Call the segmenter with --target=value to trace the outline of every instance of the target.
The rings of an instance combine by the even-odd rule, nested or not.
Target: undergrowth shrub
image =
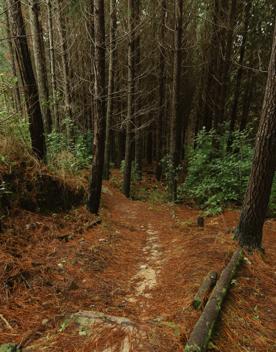
[[[274,180],[272,185],[272,189],[270,199],[269,207],[270,215],[274,216],[275,218],[276,214],[276,176],[274,176]]]
[[[131,182],[137,182],[139,180],[139,176],[136,165],[135,161],[132,162],[131,173]],[[120,172],[123,176],[125,169],[125,160],[122,160],[121,163],[120,168]]]
[[[17,114],[11,114],[6,111],[2,110],[4,111],[0,111],[0,133],[5,136],[14,138],[15,139],[26,145],[24,146],[30,146],[30,141],[29,126],[28,119],[25,117],[20,116]]]
[[[176,167],[174,167],[173,162],[170,155],[168,154],[161,159],[162,171],[162,175],[164,179],[167,191],[169,190],[171,186],[172,180],[174,180],[178,181],[179,174],[180,174],[183,168],[181,164],[180,164]]]
[[[253,150],[251,134],[253,132],[249,129],[242,132],[238,131],[233,133],[233,140],[231,152],[227,152],[227,133],[217,134],[214,130],[208,131],[202,129],[196,138],[196,145],[195,149],[189,151],[187,176],[185,182],[178,187],[178,197],[181,199],[189,199],[194,201],[204,209],[207,215],[213,215],[221,212],[226,205],[233,204],[241,205],[242,200],[246,189],[251,166]]]
[[[47,154],[48,164],[50,168],[56,171],[65,172],[75,173],[79,170],[89,166],[91,164],[92,154],[91,150],[92,148],[92,138],[91,133],[84,134],[76,131],[75,135],[74,142],[70,143],[69,144],[65,134],[55,131],[54,131],[47,136]]]

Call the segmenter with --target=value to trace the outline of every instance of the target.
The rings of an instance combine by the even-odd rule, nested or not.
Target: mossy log
[[[209,272],[205,277],[195,296],[194,297],[193,301],[193,305],[195,309],[200,309],[204,303],[205,302],[206,302],[208,295],[213,287],[214,287],[217,281],[218,274],[215,272]]]
[[[242,249],[237,249],[232,256],[231,260],[222,272],[218,281],[204,309],[191,334],[185,347],[185,352],[202,352],[206,351],[210,339],[212,334],[214,325],[216,321],[221,310],[222,304],[226,294],[231,284],[232,279],[235,274],[243,256]]]

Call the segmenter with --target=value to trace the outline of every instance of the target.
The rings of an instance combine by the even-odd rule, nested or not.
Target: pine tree
[[[263,226],[265,219],[274,175],[276,167],[276,77],[276,22],[275,24],[273,42],[265,94],[263,105],[261,118],[257,135],[256,140],[255,150],[251,172],[238,226],[236,232],[237,237],[241,246],[251,248],[249,249],[261,248],[262,244],[262,238]]]

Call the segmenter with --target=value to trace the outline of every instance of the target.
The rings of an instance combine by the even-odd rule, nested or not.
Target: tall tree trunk
[[[29,0],[30,18],[33,49],[34,59],[36,70],[39,96],[41,109],[44,122],[45,130],[48,133],[50,133],[52,129],[52,121],[49,102],[49,96],[48,83],[46,61],[45,54],[45,50],[43,40],[43,33],[42,28],[39,17],[40,17],[40,8],[38,0]]]
[[[243,65],[246,47],[248,29],[249,25],[250,13],[251,5],[251,1],[248,1],[246,4],[245,10],[244,27],[242,35],[242,41],[240,50],[239,65],[236,78],[236,83],[233,102],[231,114],[231,117],[229,131],[229,135],[227,143],[228,150],[230,149],[232,142],[232,134],[235,128],[237,117],[238,105],[239,101],[240,89],[242,81],[243,69]]]
[[[242,114],[240,122],[240,131],[241,131],[245,130],[248,120],[250,111],[250,107],[251,107],[254,89],[254,75],[252,71],[247,78],[247,80],[245,90],[243,96],[242,110]]]
[[[109,179],[110,173],[110,159],[111,147],[110,149],[111,141],[111,133],[110,135],[111,129],[111,121],[113,112],[114,78],[115,74],[114,73],[114,68],[115,70],[114,64],[116,45],[116,33],[117,21],[116,10],[117,12],[116,5],[116,0],[110,0],[110,17],[111,21],[110,23],[109,44],[109,48],[110,52],[109,55],[109,62],[108,93],[107,110],[106,123],[106,127],[105,150],[104,173],[104,179]]]
[[[66,118],[72,121],[72,104],[71,97],[69,67],[68,53],[68,49],[65,35],[66,33],[66,29],[65,18],[61,8],[62,2],[59,0],[57,0],[57,22],[58,32],[60,37],[61,55],[61,59],[63,79],[63,87],[64,101]],[[66,124],[68,143],[71,139],[71,124],[67,122]]]
[[[128,87],[127,110],[126,131],[125,154],[125,163],[123,183],[123,192],[126,197],[130,197],[131,178],[132,160],[133,134],[134,104],[135,82],[135,23],[135,8],[136,10],[135,2],[136,0],[128,0],[128,34],[129,38],[128,49]]]
[[[215,87],[216,67],[217,67],[216,63],[218,52],[217,34],[216,34],[218,23],[218,18],[217,14],[218,10],[218,0],[214,1],[213,17],[210,44],[208,51],[208,61],[206,71],[206,79],[204,83],[204,93],[202,93],[204,99],[203,103],[204,105],[202,109],[202,124],[208,132],[212,127],[214,116],[214,105]]]
[[[18,113],[22,113],[21,100],[19,86],[19,81],[16,68],[16,57],[14,48],[13,43],[11,37],[12,37],[11,32],[10,23],[9,12],[7,8],[5,12],[6,18],[6,24],[7,30],[8,44],[10,53],[11,63],[12,74],[16,80],[15,84],[14,97],[15,108],[17,112]]]
[[[92,213],[97,214],[99,210],[102,185],[102,179],[104,163],[105,132],[106,104],[105,70],[105,28],[104,5],[104,0],[94,0],[94,19],[95,41],[95,90],[94,94],[95,110],[93,147],[92,175],[91,176],[90,189],[88,203],[88,207]]]
[[[88,96],[90,100],[89,113],[87,117],[87,125],[91,127],[91,130],[94,124],[95,112],[94,91],[94,78],[95,48],[94,44],[95,42],[94,10],[94,3],[93,5],[94,0],[92,0],[88,2],[87,7],[88,16],[87,17],[87,35],[89,43],[90,60],[89,61],[90,67],[88,77],[89,75],[88,90]]]
[[[160,50],[159,59],[159,110],[156,121],[156,163],[157,161],[156,172],[155,170],[157,180],[161,180],[162,169],[161,160],[163,156],[163,128],[165,113],[165,88],[166,84],[165,67],[165,25],[167,10],[167,0],[160,0],[161,14],[160,28],[159,39],[159,52]]]
[[[220,121],[224,123],[225,117],[225,112],[226,100],[228,91],[229,79],[229,72],[231,64],[231,59],[233,48],[234,27],[236,18],[237,10],[237,0],[231,0],[231,7],[228,22],[226,37],[226,41],[225,56],[223,66],[222,85],[220,95],[219,109],[218,113],[220,117]]]
[[[148,165],[151,165],[153,161],[153,135],[151,131],[148,131],[148,133],[146,137],[146,158]]]
[[[256,140],[255,150],[251,172],[247,189],[245,196],[238,226],[236,230],[237,237],[241,246],[252,249],[261,248],[262,242],[262,231],[267,211],[272,184],[276,166],[276,77],[276,21],[275,23],[273,42],[265,94],[260,122]]]
[[[205,96],[206,94],[204,113],[204,125],[208,131],[212,126],[217,129],[221,121],[221,117],[220,115],[222,110],[221,105],[222,104],[221,97],[221,93],[223,84],[224,64],[224,60],[226,53],[226,32],[225,28],[227,19],[228,7],[228,0],[214,0],[212,31],[210,42],[208,64],[207,83],[205,87]]]
[[[48,28],[49,44],[49,59],[50,67],[51,89],[51,98],[52,114],[54,129],[58,131],[60,127],[60,123],[58,115],[57,102],[57,92],[56,69],[56,60],[54,48],[54,44],[53,21],[53,17],[52,4],[51,0],[46,0],[47,8],[47,24]]]
[[[90,8],[90,14],[89,18],[92,18],[92,21],[90,21],[89,32],[89,40],[91,56],[90,65],[91,63],[90,80],[90,91],[93,92],[94,91],[95,71],[94,73],[95,53],[94,47],[95,39],[95,25],[94,20],[95,12],[95,8],[93,4],[94,0],[90,1],[89,0]],[[95,106],[94,95],[92,92],[91,96],[91,113],[90,117],[91,129],[93,125],[94,127],[94,121],[96,113],[95,111],[96,107]]]
[[[177,179],[176,170],[179,165],[181,156],[181,126],[179,106],[180,104],[180,92],[181,70],[182,56],[181,51],[182,37],[183,7],[183,0],[175,0],[175,21],[174,44],[174,52],[173,75],[172,98],[172,106],[170,126],[170,156],[171,166],[172,170],[170,170],[169,191],[171,200],[176,202],[177,192]]]
[[[229,18],[228,14],[229,12],[229,0],[218,0],[218,11],[216,15],[218,16],[218,26],[216,30],[216,34],[218,46],[218,51],[216,54],[216,70],[214,80],[214,97],[213,95],[214,103],[214,128],[218,129],[219,125],[223,122],[222,117],[222,113],[224,109],[222,106],[222,97],[224,93],[222,94],[223,90],[227,88],[224,85],[224,78],[225,69],[228,63],[226,62],[227,50],[227,30],[226,30]]]
[[[140,91],[141,87],[141,80],[139,77],[141,69],[141,63],[140,65],[141,57],[141,50],[140,45],[141,37],[139,33],[140,31],[139,25],[140,19],[140,0],[135,1],[135,25],[136,29],[135,50],[135,90],[136,94],[135,101],[135,168],[137,179],[140,180],[142,179],[142,155],[143,151],[142,144],[141,119],[140,111],[141,93]]]
[[[29,126],[32,148],[33,151],[39,159],[45,158],[46,152],[44,132],[42,115],[40,107],[38,91],[34,73],[32,66],[31,58],[26,35],[25,27],[22,14],[21,2],[17,0],[8,0],[7,2],[10,12],[11,26],[11,30],[16,50],[19,69],[21,73],[26,103],[27,111],[29,118]]]

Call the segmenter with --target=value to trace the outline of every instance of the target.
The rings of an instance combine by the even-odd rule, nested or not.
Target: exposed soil
[[[94,226],[95,218],[83,207],[64,213],[43,215],[21,209],[13,210],[6,220],[0,238],[0,343],[12,342],[21,344],[26,351],[97,351],[102,352],[183,351],[183,346],[200,313],[193,309],[192,300],[202,280],[210,270],[221,271],[235,249],[231,231],[237,222],[238,211],[228,211],[220,216],[206,219],[204,229],[195,224],[199,212],[188,207],[128,200],[109,183],[105,183],[103,197],[102,224]],[[266,250],[265,257],[258,254],[247,256],[232,286],[209,350],[228,352],[237,351],[276,352],[275,282],[276,270],[276,244],[275,240],[276,220],[268,220],[265,227],[264,246]]]

